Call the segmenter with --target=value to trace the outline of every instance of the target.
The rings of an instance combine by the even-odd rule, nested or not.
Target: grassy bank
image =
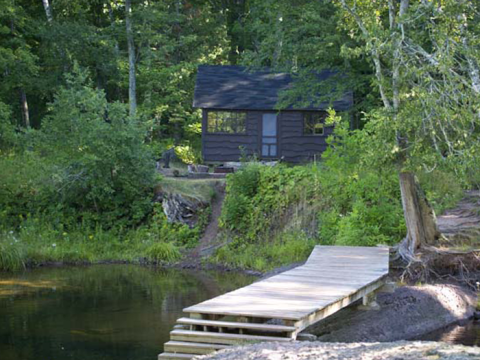
[[[109,229],[105,229],[100,226],[94,227],[85,224],[67,225],[57,224],[38,217],[24,220],[14,227],[5,227],[0,230],[0,270],[11,271],[46,263],[59,262],[70,264],[116,261],[124,261],[134,263],[156,262],[171,263],[179,260],[183,251],[196,246],[203,229],[207,225],[209,212],[208,207],[200,211],[197,225],[191,229],[185,225],[168,223],[160,203],[153,205],[152,214],[141,225],[134,227],[113,227]],[[169,179],[165,178],[155,188],[156,193],[174,193],[209,204],[215,195],[215,189],[219,180],[201,180]]]
[[[50,262],[60,262],[72,264],[79,263],[92,263],[106,261],[125,261],[137,263],[149,261],[171,262],[180,259],[180,249],[187,247],[198,238],[198,231],[185,226],[168,224],[164,221],[135,229],[123,230],[110,230],[83,228],[79,226],[73,229],[60,229],[36,220],[27,220],[17,231],[7,230],[0,231],[0,270],[11,271]]]

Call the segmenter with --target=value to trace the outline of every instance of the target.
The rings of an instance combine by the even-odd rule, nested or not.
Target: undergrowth
[[[68,228],[54,225],[36,218],[25,219],[19,228],[15,230],[0,230],[0,270],[9,271],[19,270],[25,266],[34,266],[45,263],[58,262],[70,264],[121,261],[136,263],[155,262],[173,262],[179,259],[181,249],[187,247],[195,245],[199,235],[199,229],[190,229],[187,225],[169,224],[158,203],[154,215],[147,225],[140,226],[134,229],[122,228],[105,230],[100,227],[91,228],[80,225]]]
[[[323,154],[321,163],[296,166],[280,164],[274,167],[267,167],[255,162],[245,164],[241,170],[227,177],[226,196],[220,220],[222,235],[229,241],[228,245],[218,250],[211,261],[230,266],[254,269],[263,271],[293,262],[305,260],[315,244],[359,246],[394,245],[405,236],[406,231],[396,169],[388,166],[381,167],[365,160],[362,154],[364,135],[361,131],[350,133],[344,125],[336,129],[337,138],[331,137],[328,141],[331,147]],[[445,169],[438,169],[429,173],[419,173],[420,181],[437,214],[455,205],[464,193],[462,187],[453,174]],[[342,138],[341,144],[335,141]]]

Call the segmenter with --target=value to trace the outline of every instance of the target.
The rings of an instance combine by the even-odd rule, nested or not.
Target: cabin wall
[[[304,133],[303,112],[297,111],[286,111],[279,114],[280,136],[280,142],[281,156],[283,156],[285,161],[295,163],[305,162],[313,160],[315,158],[319,159],[322,152],[326,150],[327,147],[326,138],[333,133],[333,127],[325,127],[324,131],[324,135],[305,135]]]
[[[204,161],[209,162],[239,161],[242,154],[241,147],[244,147],[246,155],[252,155],[258,153],[258,134],[261,118],[263,112],[251,111],[247,111],[246,134],[209,134],[207,131],[207,111],[203,109],[202,134],[202,153]]]
[[[240,147],[244,147],[246,155],[260,154],[262,114],[276,111],[247,111],[247,115],[246,134],[241,135],[235,134],[209,134],[207,131],[207,111],[203,109],[202,136],[202,153],[204,161],[211,162],[239,161],[242,154]],[[333,127],[326,127],[323,135],[304,135],[303,112],[299,111],[285,111],[278,114],[278,150],[279,157],[283,157],[286,162],[297,163],[312,161],[315,157],[319,160],[321,153],[327,149],[326,138],[333,133]]]

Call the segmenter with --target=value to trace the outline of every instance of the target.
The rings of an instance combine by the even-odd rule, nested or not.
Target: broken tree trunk
[[[399,247],[399,254],[405,260],[410,261],[415,258],[415,251],[421,247],[427,245],[432,245],[441,236],[437,226],[435,214],[413,173],[409,172],[400,172],[399,178],[402,202],[407,230],[407,235]]]

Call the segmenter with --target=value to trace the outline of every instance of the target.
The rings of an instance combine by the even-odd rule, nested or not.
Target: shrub
[[[57,219],[57,221],[63,217],[64,213],[60,198],[55,188],[54,169],[42,158],[31,152],[27,152],[23,154],[16,154],[0,157],[0,205],[0,223],[3,228],[13,228],[18,226],[28,217],[39,217],[48,212],[50,220]]]
[[[136,120],[128,116],[126,107],[119,103],[107,103],[104,92],[92,88],[84,72],[77,69],[67,79],[67,87],[60,89],[53,102],[51,114],[44,119],[41,131],[37,132],[35,150],[51,162],[55,184],[62,206],[75,209],[74,213],[82,215],[88,213],[92,222],[105,224],[103,226],[139,224],[151,210],[151,199],[156,178],[154,158],[144,143],[145,131]]]
[[[421,186],[424,191],[427,198],[430,202],[437,214],[441,214],[447,209],[455,207],[460,199],[462,198],[464,193],[461,180],[459,181],[458,176],[452,172],[447,170],[436,169],[430,172],[422,172],[418,174],[419,179]]]
[[[175,147],[175,153],[178,158],[185,164],[200,164],[202,163],[202,159],[201,152],[200,150],[188,144],[184,144],[186,145],[180,145]]]
[[[15,144],[16,140],[15,128],[12,122],[12,118],[11,109],[7,105],[0,101],[0,151],[11,148]]]

